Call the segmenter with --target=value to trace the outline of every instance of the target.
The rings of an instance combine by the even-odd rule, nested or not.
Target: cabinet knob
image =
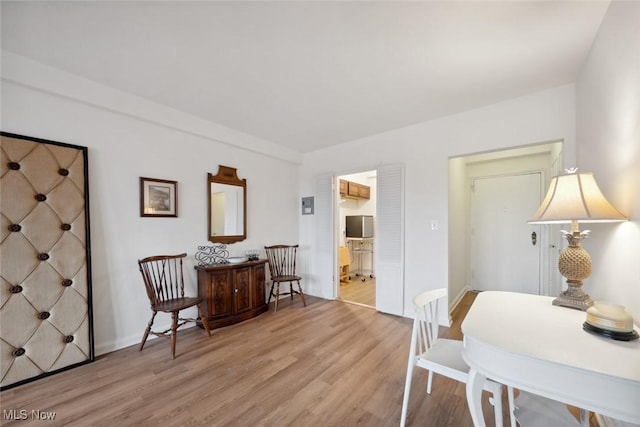
[[[235,290],[235,293],[239,292],[238,291],[237,287]]]

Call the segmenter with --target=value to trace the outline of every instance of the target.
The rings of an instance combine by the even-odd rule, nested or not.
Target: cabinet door
[[[344,195],[347,194],[348,186],[348,182],[345,180],[339,180],[339,193],[340,195]]]
[[[265,282],[266,278],[265,269],[265,264],[261,264],[254,267],[253,281],[252,285],[253,301],[252,308],[258,308],[266,304],[265,287]]]
[[[370,199],[370,187],[365,185],[359,185],[358,190],[358,196],[361,198],[366,199]]]
[[[359,195],[359,189],[360,185],[356,183],[348,181],[348,188],[347,193],[349,196],[358,197]]]
[[[229,271],[214,271],[209,273],[209,284],[210,288],[208,293],[209,299],[208,304],[208,316],[212,318],[228,316],[233,314],[233,299],[232,295],[233,285]]]
[[[233,269],[234,279],[234,297],[233,297],[235,308],[235,315],[249,310],[252,308],[251,299],[251,290],[250,286],[251,282],[251,267],[246,267],[242,268]]]

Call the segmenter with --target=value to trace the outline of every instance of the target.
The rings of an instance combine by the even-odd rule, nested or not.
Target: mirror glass
[[[244,210],[244,188],[227,184],[211,183],[211,220],[212,236],[231,235],[240,235],[244,234],[243,214]]]
[[[220,165],[218,175],[208,174],[208,198],[209,222],[208,226],[209,232],[208,240],[215,243],[231,243],[246,240],[246,180],[240,180],[237,176],[236,169]]]

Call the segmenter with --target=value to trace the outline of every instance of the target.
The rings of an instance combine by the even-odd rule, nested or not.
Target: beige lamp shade
[[[590,297],[582,291],[582,281],[591,275],[592,262],[589,254],[580,244],[581,240],[589,236],[589,231],[580,231],[577,223],[594,222],[614,222],[623,221],[628,219],[610,204],[602,194],[591,173],[583,173],[577,174],[573,169],[569,174],[558,176],[552,179],[547,193],[539,208],[528,222],[533,223],[571,223],[571,232],[562,231],[569,244],[559,255],[558,264],[559,271],[567,280],[568,289],[562,292],[557,298],[553,300],[553,304],[586,311],[593,303]]]
[[[574,221],[581,222],[615,222],[628,220],[625,216],[610,204],[601,192],[594,178],[592,173],[578,173],[559,176],[552,178],[548,191],[539,208],[528,222],[533,223],[570,223]]]

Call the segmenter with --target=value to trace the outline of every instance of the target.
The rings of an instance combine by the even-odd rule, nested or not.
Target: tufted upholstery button
[[[18,224],[12,224],[7,228],[12,232],[17,232],[21,231],[21,226]]]
[[[19,170],[20,168],[20,164],[16,162],[9,162],[8,165],[9,169],[12,170]]]
[[[11,294],[12,293],[13,294],[22,292],[23,289],[22,286],[18,285],[12,285],[9,290]]]
[[[42,320],[48,319],[50,317],[50,313],[48,312],[42,312],[38,314],[38,318]]]
[[[67,287],[72,285],[73,283],[74,282],[70,279],[65,279],[61,281],[62,286]]]
[[[38,254],[38,259],[41,261],[45,261],[49,259],[49,255],[46,253],[42,253]]]
[[[68,170],[64,168],[60,168],[58,171],[58,173],[62,176],[67,176],[69,175],[69,171]]]
[[[24,355],[26,351],[25,350],[24,348],[17,348],[13,350],[12,354],[14,357],[18,357]]]
[[[70,343],[74,341],[74,337],[71,335],[67,335],[69,336],[65,336],[63,340],[65,344],[66,343]]]
[[[70,224],[68,224],[64,223],[63,225],[62,223],[60,228],[64,231],[68,231],[72,229],[70,228],[72,228]]]
[[[47,198],[46,195],[42,194],[36,194],[35,197],[36,200],[40,202],[46,201]]]

